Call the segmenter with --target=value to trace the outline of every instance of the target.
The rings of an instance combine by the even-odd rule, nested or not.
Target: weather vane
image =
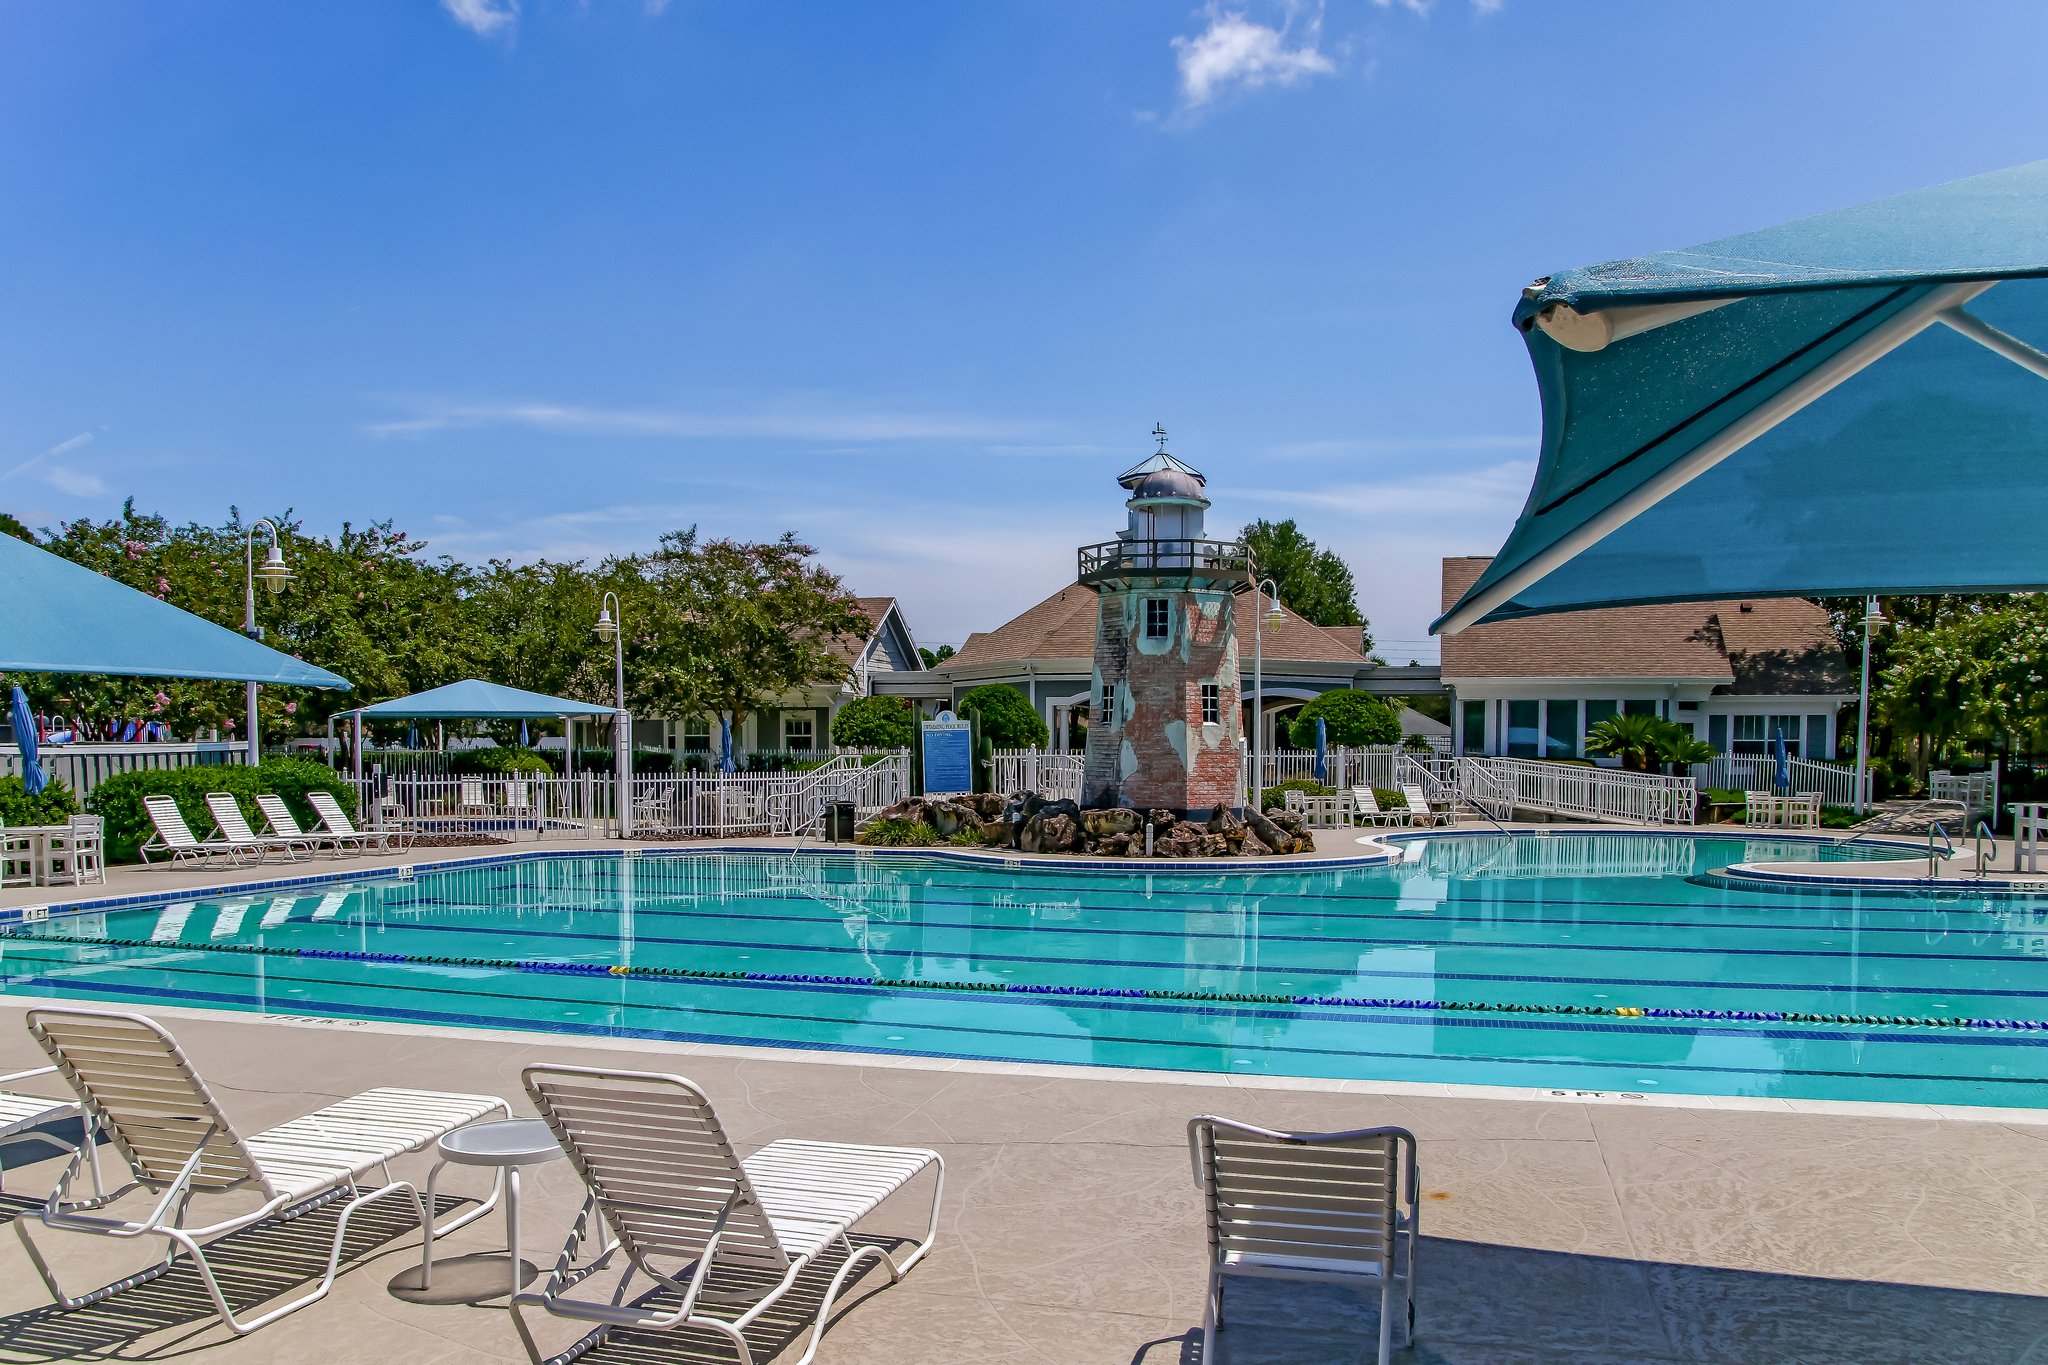
[[[1155,422],[1152,434],[1157,438],[1160,453],[1165,453],[1167,445],[1167,433],[1162,423]]]

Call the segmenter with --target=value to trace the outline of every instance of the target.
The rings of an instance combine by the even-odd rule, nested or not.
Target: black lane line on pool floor
[[[541,1021],[518,1016],[476,1016],[398,1006],[371,1007],[300,999],[290,1003],[333,1017],[409,1020],[528,1031],[571,1032],[581,1036],[640,1037],[665,1040],[998,1061],[1033,1061],[1124,1068],[1144,1063],[1067,1061],[990,1053],[970,1053],[626,1027],[576,1024],[572,1021]],[[1772,1069],[1584,1058],[1563,1059],[1317,1048],[1264,1041],[1251,1051],[1315,1057],[1369,1057],[1387,1060],[1515,1066],[1559,1066],[1640,1072],[1693,1073],[1766,1078],[1803,1077],[1867,1081],[1899,1081],[1978,1085],[2042,1086],[2041,1077],[1958,1076],[1935,1073],[1860,1071],[1783,1067]],[[1668,1026],[1619,1024],[1566,1029],[1575,1032],[1647,1032],[1720,1038],[1817,1039],[1854,1043],[1934,1041],[1933,1035],[1885,1035],[1734,1029],[1709,1031]],[[161,987],[123,986],[81,983],[72,978],[27,978],[31,983],[48,988],[71,987],[96,995],[137,994],[152,998],[203,1000],[238,1005],[250,1005],[248,997]],[[1174,1009],[1128,1002],[1040,998],[1020,1003],[1067,1005],[1083,1003],[1109,1010],[1138,1010],[1292,1021],[1299,1014],[1253,1008]],[[928,1022],[883,1024],[861,1021],[861,1026],[1077,1042],[1072,1032],[981,1028]],[[627,1006],[572,998],[386,986],[382,990],[544,1001],[551,1004],[682,1012],[682,1007],[637,1003]],[[1450,1016],[1434,1021],[1389,1016],[1368,1021],[1411,1026],[1529,1029],[1547,1027],[1533,1022]],[[1232,1052],[1228,1045],[1170,1038],[1155,1039],[1090,1033],[1087,1040],[1141,1048],[1204,1048]],[[826,1017],[725,1009],[701,1011],[723,1016],[795,1023],[846,1024]],[[2035,1041],[2015,1037],[1969,1039],[1946,1035],[1941,1040],[1998,1046]],[[705,982],[701,985],[772,987],[778,983]],[[1201,1069],[1208,1074],[1293,1074]],[[1328,1079],[1425,1079],[1429,1078],[1338,1077]],[[901,999],[897,992],[865,992]],[[1201,1074],[1183,1066],[1167,1069]],[[810,988],[854,991],[858,988]]]

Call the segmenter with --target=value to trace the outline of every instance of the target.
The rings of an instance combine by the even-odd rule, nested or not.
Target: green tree
[[[935,648],[919,647],[919,652],[926,669],[935,668],[955,655],[956,651],[952,645],[942,644]]]
[[[37,539],[33,532],[23,523],[10,514],[0,512],[0,534],[6,534],[35,545]]]
[[[1313,748],[1317,719],[1324,719],[1328,743],[1332,746],[1397,745],[1401,739],[1399,716],[1396,710],[1380,699],[1364,692],[1343,689],[1324,693],[1308,702],[1296,715],[1289,728],[1289,739],[1296,748]]]
[[[787,532],[775,541],[758,543],[701,538],[695,528],[664,535],[657,552],[608,564],[604,578],[620,583],[627,639],[628,701],[635,714],[676,719],[701,711],[724,717],[737,729],[747,717],[800,687],[843,680],[851,671],[834,642],[863,638],[873,626],[837,576],[813,562],[815,551]]]
[[[970,690],[961,697],[956,710],[963,715],[971,714],[978,720],[981,738],[996,748],[1020,748],[1043,747],[1050,741],[1048,727],[1022,692],[1006,684],[987,684]]]
[[[1889,649],[1887,665],[1874,681],[1874,713],[1897,733],[1912,737],[1911,765],[1916,778],[1924,778],[1929,765],[1961,740],[1986,745],[2012,740],[2037,749],[2048,737],[2048,600],[2036,595],[2019,595],[1950,615],[1933,626],[1901,630]]]
[[[886,696],[866,696],[849,701],[835,713],[831,722],[831,736],[833,745],[852,748],[905,748],[911,745],[915,727],[914,713],[908,699]]]
[[[1318,626],[1360,625],[1363,653],[1370,654],[1374,646],[1368,625],[1356,601],[1356,586],[1351,570],[1336,553],[1319,548],[1291,519],[1277,522],[1261,519],[1243,528],[1239,537],[1250,547],[1259,577],[1273,579],[1283,605]]]
[[[1665,735],[1665,727],[1670,723],[1653,715],[1637,713],[1616,715],[1594,725],[1586,732],[1585,747],[1588,753],[1617,757],[1625,770],[1646,771]]]

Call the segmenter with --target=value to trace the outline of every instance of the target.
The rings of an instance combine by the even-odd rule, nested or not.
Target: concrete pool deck
[[[593,1047],[543,1038],[162,1010],[156,1014],[175,1032],[237,1123],[258,1129],[359,1090],[387,1083],[503,1094],[524,1114],[518,1069],[542,1058],[681,1072],[708,1089],[742,1152],[783,1135],[935,1147],[950,1168],[939,1243],[930,1258],[893,1289],[872,1275],[824,1341],[821,1365],[919,1365],[923,1362],[1195,1365],[1205,1254],[1183,1136],[1188,1117],[1213,1112],[1281,1128],[1327,1129],[1395,1122],[1418,1134],[1424,1195],[1416,1347],[1397,1358],[1430,1365],[1702,1365],[2039,1362],[2048,1346],[2048,1126],[1742,1108],[1494,1101],[1189,1076],[1170,1083],[1031,1074],[1034,1068],[805,1058],[763,1050],[638,1043]],[[0,1240],[0,1361],[202,1358],[224,1362],[413,1362],[452,1365],[523,1358],[502,1307],[410,1303],[391,1284],[418,1261],[410,1214],[367,1220],[352,1263],[329,1298],[241,1340],[206,1319],[196,1283],[174,1275],[71,1313],[53,1311],[14,1239]],[[1306,1364],[1351,1358],[1371,1340],[1372,1310],[1347,1293],[1279,1286],[1240,1293],[1218,1361]],[[535,1264],[551,1260],[581,1194],[565,1162],[528,1169],[524,1251]],[[40,1232],[67,1288],[107,1283],[146,1261],[148,1251]],[[316,1228],[245,1234],[240,1264],[273,1292],[289,1285]],[[591,1361],[731,1360],[706,1341],[681,1338],[608,1344]],[[40,1198],[60,1166],[10,1153],[5,1216]],[[23,1003],[0,1000],[0,1069],[42,1061],[22,1026]],[[448,1257],[503,1248],[496,1214],[456,1234],[438,1250]],[[877,1233],[914,1231],[915,1193],[901,1210],[884,1210]]]

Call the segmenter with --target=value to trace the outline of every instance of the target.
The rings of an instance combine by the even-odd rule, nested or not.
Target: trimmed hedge
[[[64,823],[70,816],[78,813],[78,804],[70,789],[57,781],[51,780],[39,794],[30,797],[20,776],[0,777],[0,821],[9,826],[55,825]]]
[[[1289,737],[1296,748],[1314,748],[1316,719],[1325,720],[1328,744],[1334,746],[1395,745],[1402,741],[1399,717],[1395,709],[1371,694],[1345,689],[1322,693],[1302,707],[1290,726]]]
[[[208,792],[232,792],[254,830],[265,827],[253,799],[259,792],[281,794],[303,828],[312,828],[316,820],[305,794],[314,790],[330,791],[353,819],[356,803],[353,785],[324,764],[300,759],[274,758],[252,768],[245,765],[211,765],[127,772],[101,781],[86,798],[86,811],[104,817],[107,861],[124,863],[140,861],[139,848],[153,830],[142,801],[146,795],[172,795],[195,834],[203,839],[213,830],[213,822],[203,800]]]
[[[848,702],[832,716],[831,735],[834,744],[843,747],[872,748],[909,748],[914,741],[915,715],[908,699],[888,696],[864,696]]]

